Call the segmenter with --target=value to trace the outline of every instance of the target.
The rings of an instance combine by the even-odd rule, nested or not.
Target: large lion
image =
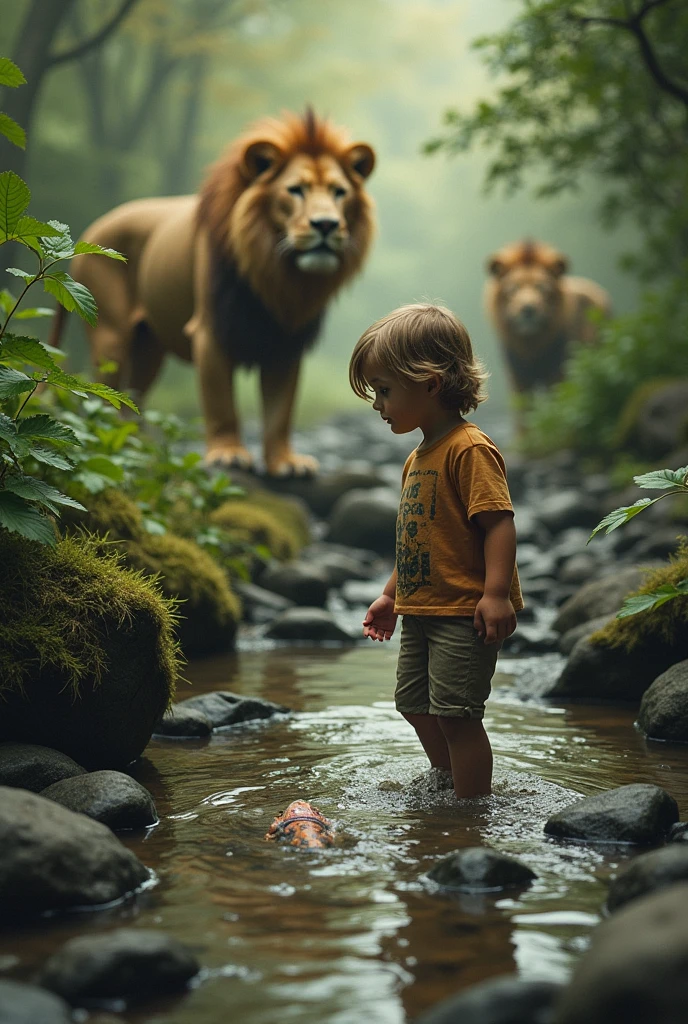
[[[264,119],[234,141],[208,174],[199,196],[142,199],[121,205],[90,225],[83,239],[117,249],[129,257],[126,264],[86,255],[74,259],[74,276],[92,290],[99,307],[98,325],[89,332],[94,365],[114,360],[118,370],[103,379],[142,398],[155,380],[168,351],[196,364],[207,439],[206,461],[248,468],[253,460],[242,443],[233,393],[233,375],[238,366],[259,366],[261,377],[264,459],[267,472],[274,475],[309,474],[318,468],[314,459],[293,453],[290,444],[291,420],[302,354],[317,338],[329,299],[362,268],[374,231],[373,203],[363,187],[375,164],[374,151],[366,144],[351,144],[342,130],[308,112],[302,118],[286,112],[280,119]],[[59,323],[53,341],[59,339]]]
[[[490,257],[487,268],[490,276],[485,289],[485,305],[502,343],[513,387],[519,392],[530,391],[540,386],[548,386],[561,379],[565,360],[572,342],[592,343],[596,338],[597,326],[588,315],[590,310],[596,309],[608,316],[610,312],[610,301],[607,292],[594,282],[583,278],[567,276],[568,260],[561,252],[543,243],[527,240],[507,245]]]

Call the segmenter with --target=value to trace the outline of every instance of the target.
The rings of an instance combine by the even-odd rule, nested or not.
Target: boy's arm
[[[510,592],[516,557],[516,536],[513,513],[506,511],[485,511],[476,513],[473,518],[484,531],[485,586],[483,596],[476,607],[474,625],[487,644],[502,641],[512,634],[516,627],[516,615],[510,599]]]
[[[396,567],[383,590],[382,595],[373,602],[369,608],[363,621],[363,633],[365,637],[382,641],[391,639],[396,626],[398,616],[394,612],[397,578]]]

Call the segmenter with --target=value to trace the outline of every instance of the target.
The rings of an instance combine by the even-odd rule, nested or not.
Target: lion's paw
[[[283,478],[295,477],[306,478],[315,476],[320,468],[317,460],[311,456],[289,453],[286,457],[266,461],[266,470],[268,475]]]
[[[253,469],[254,460],[250,452],[243,445],[237,444],[223,443],[210,446],[205,456],[204,462],[208,466],[249,470]]]

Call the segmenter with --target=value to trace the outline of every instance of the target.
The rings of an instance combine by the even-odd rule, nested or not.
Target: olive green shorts
[[[500,643],[486,645],[473,627],[473,617],[404,615],[402,621],[401,643],[397,668],[396,707],[399,712],[409,714],[433,714],[441,716],[481,719],[484,715],[486,701],[489,695]]]

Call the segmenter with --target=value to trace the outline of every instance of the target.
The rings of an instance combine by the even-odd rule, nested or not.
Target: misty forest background
[[[569,255],[574,273],[593,278],[610,291],[616,313],[633,310],[642,291],[637,276],[621,269],[618,257],[638,245],[633,222],[623,220],[613,231],[599,215],[600,181],[582,169],[575,189],[544,199],[535,193],[543,179],[536,165],[525,172],[525,187],[505,196],[503,189],[486,194],[483,185],[491,155],[479,144],[461,154],[423,152],[428,141],[441,135],[447,108],[473,109],[481,98],[495,96],[499,82],[470,43],[482,34],[502,32],[523,6],[512,0],[264,0],[137,0],[102,46],[90,49],[78,59],[59,61],[46,71],[30,124],[27,153],[11,155],[33,191],[31,213],[40,218],[56,217],[70,224],[76,237],[91,220],[127,199],[197,190],[207,166],[249,121],[287,108],[300,111],[309,103],[376,148],[379,162],[369,186],[378,206],[379,236],[363,275],[333,304],[319,348],[306,361],[297,422],[305,425],[343,409],[367,411],[349,391],[345,366],[354,343],[366,325],[401,303],[426,298],[446,302],[465,321],[492,376],[490,402],[479,411],[477,420],[488,427],[508,413],[508,388],[497,342],[483,312],[481,298],[487,256],[504,243],[529,235],[556,245]],[[123,6],[121,0],[72,0],[52,48],[65,54],[93,35]],[[170,358],[147,404],[188,417],[200,414],[193,369]],[[17,35],[34,0],[0,0],[0,52],[17,59]],[[80,323],[71,322],[65,342],[74,371],[88,368],[85,341]],[[241,402],[248,415],[255,411],[255,379],[242,379]]]

